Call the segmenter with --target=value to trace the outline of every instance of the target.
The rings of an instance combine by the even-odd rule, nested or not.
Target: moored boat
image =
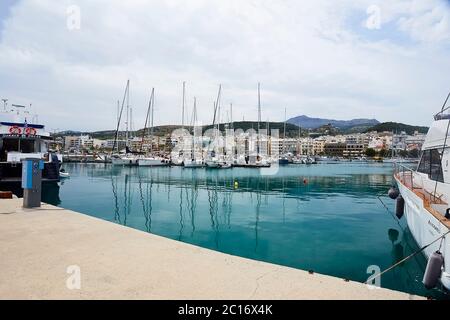
[[[8,108],[5,100],[4,110],[0,111],[0,184],[20,183],[22,176],[22,165],[21,161],[27,158],[40,159],[44,161],[44,167],[42,173],[42,182],[58,182],[60,179],[60,165],[63,157],[49,150],[49,145],[53,140],[49,132],[46,131],[44,125],[35,123],[36,117],[30,117],[30,111],[24,106],[12,105],[13,109]]]
[[[449,133],[450,123],[450,114],[445,113],[448,109],[444,109],[437,115],[429,130],[422,148],[422,156],[417,169],[412,169],[400,163],[396,163],[394,177],[399,189],[400,196],[391,196],[397,199],[397,217],[405,216],[410,230],[418,245],[423,248],[423,252],[428,260],[428,266],[424,278],[424,285],[429,288],[434,287],[434,282],[439,280],[446,289],[450,289],[450,208],[449,204],[450,198],[450,172],[449,168],[450,152],[450,137]]]

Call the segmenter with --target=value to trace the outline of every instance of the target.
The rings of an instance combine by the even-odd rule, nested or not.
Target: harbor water
[[[276,175],[263,176],[258,169],[238,168],[224,170],[202,169],[185,169],[178,167],[144,168],[134,167],[116,167],[106,164],[64,164],[64,168],[71,177],[62,181],[59,186],[44,186],[43,201],[89,215],[169,238],[230,254],[361,282],[365,282],[374,271],[385,269],[418,249],[406,226],[405,219],[398,221],[393,214],[395,203],[386,196],[388,188],[392,185],[392,164],[341,163],[340,164],[290,165],[281,167]],[[419,254],[381,277],[381,286],[410,293],[441,298],[445,297],[438,290],[426,291],[421,282],[426,263],[425,258]]]

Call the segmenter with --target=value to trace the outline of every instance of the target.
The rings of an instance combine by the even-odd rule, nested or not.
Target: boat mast
[[[149,101],[147,112],[145,120],[144,128],[142,132],[142,134],[140,150],[142,152],[145,135],[147,128],[148,121],[150,114],[150,112],[153,100],[154,92],[154,88],[152,88],[151,95]]]
[[[196,97],[194,97],[193,113],[192,120],[193,135],[191,153],[191,159],[194,160],[195,160],[195,128],[197,120],[197,112],[196,101]]]
[[[285,118],[284,122],[283,137],[283,155],[285,152],[285,148],[286,132],[286,107],[285,110]]]
[[[230,128],[234,130],[233,115],[233,105],[234,104],[230,103]]]
[[[127,97],[126,114],[126,145],[128,148],[128,144],[129,132],[128,134],[129,126],[129,88],[128,86]]]
[[[120,112],[118,118],[114,141],[113,146],[111,153],[112,155],[112,153],[116,147],[117,144],[117,150],[119,150],[119,147],[117,143],[117,140],[120,127],[120,123],[122,115],[126,97],[129,89],[129,80],[127,80],[127,84],[125,90],[122,102],[122,107],[121,105]]]
[[[154,124],[154,113],[155,97],[154,88],[152,88],[152,95],[151,112],[151,120],[150,137],[150,152],[153,152],[153,142]]]
[[[183,88],[182,92],[183,90],[182,97],[182,129],[184,129],[185,112],[185,87],[186,83],[184,80],[183,84]]]
[[[260,136],[259,131],[260,131],[261,113],[261,105],[260,88],[260,84],[258,81],[258,115],[257,132],[257,157],[259,157],[260,149]]]

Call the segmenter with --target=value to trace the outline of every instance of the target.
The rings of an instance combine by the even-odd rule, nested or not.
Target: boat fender
[[[449,207],[446,211],[445,216],[446,219],[450,219],[450,209]]]
[[[405,202],[402,196],[401,195],[397,197],[396,204],[396,215],[398,219],[401,219],[403,216],[404,212]]]
[[[391,187],[388,192],[388,196],[393,200],[397,199],[400,194],[399,190],[395,187]]]
[[[438,283],[439,278],[441,277],[442,269],[444,263],[444,259],[441,253],[442,252],[436,251],[430,257],[428,261],[426,269],[424,274],[423,281],[422,281],[426,289],[430,290],[436,287]]]

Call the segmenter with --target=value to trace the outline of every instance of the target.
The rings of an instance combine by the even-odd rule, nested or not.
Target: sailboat
[[[217,126],[214,137],[215,142],[219,141],[218,140],[218,136],[220,133],[220,100],[222,87],[223,86],[219,85],[218,95],[214,105],[214,106],[213,129],[216,124],[217,121]],[[209,168],[220,168],[220,163],[218,158],[214,150],[212,150],[208,155],[207,159],[205,161],[206,166]]]
[[[198,137],[196,137],[197,115],[197,112],[196,99],[194,96],[194,103],[192,119],[192,124],[193,132],[191,148],[191,157],[189,158],[185,158],[184,161],[184,167],[187,168],[201,168],[205,166],[204,162],[202,158],[197,158],[196,145],[196,139],[197,141]],[[202,154],[202,151],[200,147],[200,151]]]
[[[130,151],[128,143],[129,143],[128,135],[129,113],[130,108],[129,103],[129,98],[130,80],[127,80],[127,82],[123,98],[122,103],[118,117],[113,147],[111,153],[113,153],[117,146],[116,154],[111,154],[111,160],[113,165],[128,166],[137,166],[137,159]],[[121,121],[124,107],[126,103],[126,130],[125,153],[121,153],[119,150],[118,138],[120,126]]]
[[[396,189],[392,188],[389,193],[390,198],[397,199],[396,215],[400,218],[404,215],[411,233],[427,259],[428,263],[423,280],[424,285],[429,289],[434,288],[440,282],[446,289],[450,290],[450,171],[449,163],[450,157],[450,106],[446,107],[450,92],[440,112],[434,116],[434,120],[429,130],[422,148],[422,155],[418,167],[414,170],[399,163],[395,164],[394,178],[397,184],[400,195]]]
[[[151,94],[144,127],[142,136],[141,145],[141,153],[145,137],[145,134],[147,130],[147,125],[149,117],[151,118],[150,131],[150,153],[143,157],[139,157],[137,161],[140,167],[158,167],[165,166],[169,165],[169,160],[152,154],[153,152],[153,145],[152,141],[153,137],[154,117],[154,111],[155,91],[153,87]]]

